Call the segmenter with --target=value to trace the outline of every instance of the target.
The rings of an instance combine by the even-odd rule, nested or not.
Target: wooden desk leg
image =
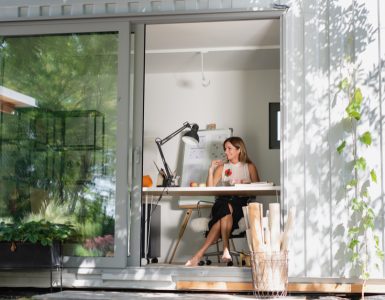
[[[171,264],[174,258],[178,245],[184,234],[185,230],[190,218],[191,218],[192,210],[190,207],[186,212],[182,223],[180,227],[179,232],[178,239],[173,249],[171,257],[169,261],[169,264]]]

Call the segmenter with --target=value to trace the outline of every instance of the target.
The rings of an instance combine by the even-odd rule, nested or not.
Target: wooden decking
[[[87,269],[67,268],[63,269],[63,288],[70,288],[117,289],[123,290],[127,289],[144,290],[212,292],[227,292],[244,293],[253,291],[251,269],[246,267],[205,266],[199,267],[185,267],[180,265],[160,264],[153,264],[142,267],[128,267],[124,269],[91,268]],[[290,295],[319,294],[360,294],[362,290],[362,284],[360,280],[337,278],[297,278],[289,277],[288,291]],[[49,272],[34,271],[28,272],[0,271],[0,287],[45,287],[50,276]],[[365,294],[385,294],[385,279],[368,280],[365,290]],[[53,283],[59,283],[59,277],[58,272],[54,272]]]
[[[317,282],[309,283],[291,282],[288,286],[288,293],[310,293],[323,294],[321,293],[330,294],[360,294],[362,291],[362,283],[327,283]],[[246,292],[254,290],[251,282],[218,282],[196,281],[180,281],[176,283],[176,290],[207,291],[240,292]],[[365,293],[378,294],[385,294],[385,279],[381,282],[369,282],[365,288]]]

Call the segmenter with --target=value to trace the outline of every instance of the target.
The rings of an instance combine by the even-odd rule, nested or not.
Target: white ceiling
[[[262,20],[219,22],[193,23],[150,25],[146,26],[146,72],[152,73],[175,72],[192,72],[201,70],[201,56],[200,52],[204,52],[204,71],[242,70],[267,69],[279,69],[279,55],[280,39],[279,20]]]

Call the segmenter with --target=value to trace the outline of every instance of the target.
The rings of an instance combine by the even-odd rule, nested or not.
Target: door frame
[[[117,189],[116,212],[120,212],[116,227],[115,257],[111,258],[99,257],[65,257],[65,267],[96,268],[124,268],[128,266],[137,267],[141,266],[140,249],[141,223],[141,204],[143,145],[143,124],[144,55],[145,25],[150,24],[237,21],[242,20],[271,19],[279,19],[281,24],[280,66],[281,142],[280,152],[281,202],[285,206],[285,179],[284,150],[285,136],[284,132],[286,87],[285,83],[286,77],[286,24],[285,17],[287,9],[275,9],[273,10],[249,11],[239,11],[233,10],[185,12],[159,15],[130,16],[88,17],[76,17],[72,19],[53,19],[42,21],[23,21],[1,22],[0,31],[0,36],[18,36],[55,34],[115,31],[119,32],[118,69],[118,123],[117,136],[126,138],[118,138],[117,145],[117,158],[120,163],[117,164]],[[135,49],[131,48],[131,33],[134,33]],[[134,60],[130,60],[130,53],[134,52]],[[132,87],[130,77],[134,78]],[[282,213],[286,211],[283,206]]]
[[[131,20],[133,27],[138,29],[134,32],[141,44],[135,46],[135,51],[140,51],[140,55],[136,55],[134,59],[134,64],[139,66],[136,74],[134,74],[135,81],[134,88],[134,94],[140,97],[134,97],[134,111],[141,116],[141,120],[136,120],[136,126],[142,130],[137,130],[137,134],[141,133],[136,140],[142,142],[142,145],[135,144],[134,146],[137,152],[141,154],[141,161],[143,161],[143,131],[144,113],[143,109],[144,97],[144,82],[145,72],[144,68],[145,36],[146,25],[203,22],[217,22],[264,19],[276,19],[280,20],[280,85],[281,123],[280,160],[280,172],[281,190],[284,191],[284,172],[286,169],[283,162],[284,144],[284,122],[285,108],[283,104],[286,96],[284,80],[286,79],[286,70],[285,49],[286,41],[285,37],[286,27],[286,9],[281,9],[270,11],[243,12],[211,13],[177,14],[176,15],[139,17]],[[131,228],[141,228],[141,219],[133,216],[141,214],[140,203],[142,203],[142,194],[133,194],[131,199],[133,204],[137,208],[132,215],[131,220]],[[135,246],[135,255],[128,259],[128,266],[141,266],[147,264],[145,259],[141,260],[140,255],[141,251],[139,243]],[[282,221],[287,211],[284,199],[284,193],[280,193]],[[141,232],[135,231],[132,236],[133,240],[139,241],[141,237]],[[139,168],[135,168],[139,173],[132,176],[140,179],[142,175],[142,164]],[[137,183],[132,190],[141,190],[142,186]]]

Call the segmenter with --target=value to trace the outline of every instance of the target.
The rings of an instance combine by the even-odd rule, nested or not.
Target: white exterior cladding
[[[294,1],[246,0],[170,0],[116,1],[94,0],[85,1],[73,0],[1,0],[0,5],[0,21],[18,21],[63,18],[74,18],[108,16],[132,16],[171,15],[189,13],[245,11],[250,10],[271,10],[274,3],[290,5],[285,17],[284,32],[285,51],[283,58],[284,79],[282,88],[283,132],[284,138],[281,151],[284,208],[296,206],[296,227],[290,258],[290,272],[292,277],[330,277],[339,278],[352,277],[349,267],[349,260],[345,254],[347,232],[346,228],[348,212],[343,183],[346,176],[344,163],[336,151],[343,128],[339,123],[344,109],[343,104],[335,98],[338,83],[344,74],[344,58],[348,56],[354,57],[362,71],[356,79],[363,92],[364,98],[365,115],[363,119],[364,127],[372,132],[374,146],[370,150],[358,149],[368,157],[368,164],[377,170],[378,184],[371,189],[374,208],[377,215],[376,230],[380,238],[381,247],[384,248],[384,196],[385,178],[384,171],[385,139],[383,129],[385,122],[385,0],[303,0]],[[385,278],[383,261],[379,270],[372,273],[374,277]]]

